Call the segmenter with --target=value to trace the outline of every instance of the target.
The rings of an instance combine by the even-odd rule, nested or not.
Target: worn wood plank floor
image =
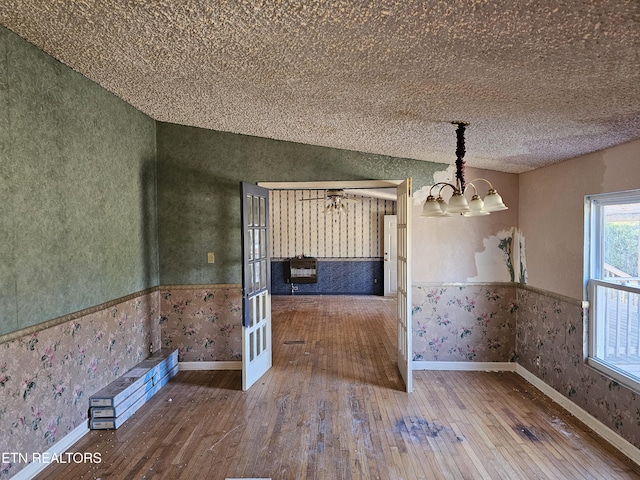
[[[405,394],[394,361],[396,353],[395,300],[378,297],[274,297],[273,301],[274,367],[248,392],[241,392],[241,372],[181,372],[117,431],[92,431],[71,449],[78,452],[101,452],[103,463],[49,466],[37,479],[224,479],[228,477],[265,477],[279,479],[614,479],[640,478],[640,469],[583,426],[516,374],[476,372],[415,372],[413,394]]]

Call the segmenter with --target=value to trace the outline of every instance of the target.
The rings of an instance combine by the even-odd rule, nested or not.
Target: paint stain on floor
[[[414,418],[410,417],[401,419],[396,422],[396,428],[399,432],[407,435],[411,438],[421,443],[426,442],[430,439],[444,439],[454,443],[459,443],[465,440],[463,437],[459,436],[449,427],[444,426],[434,422],[431,422],[419,417]]]
[[[513,428],[518,434],[524,438],[533,442],[538,442],[544,439],[546,435],[544,432],[537,428],[533,427],[528,427],[520,424],[516,424]]]

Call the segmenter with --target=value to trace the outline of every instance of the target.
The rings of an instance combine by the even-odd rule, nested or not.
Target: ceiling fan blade
[[[375,188],[373,189],[345,189],[344,191],[350,195],[354,195],[364,197],[369,197],[382,199],[386,200],[397,201],[397,195],[396,188]]]

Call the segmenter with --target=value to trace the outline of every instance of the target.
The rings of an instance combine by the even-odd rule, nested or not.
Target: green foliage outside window
[[[604,230],[605,241],[604,244],[604,262],[625,273],[630,277],[638,277],[639,246],[640,228],[640,222],[636,221],[621,221],[617,222],[606,222]]]

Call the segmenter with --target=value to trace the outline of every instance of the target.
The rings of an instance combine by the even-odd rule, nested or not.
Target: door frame
[[[352,181],[317,181],[295,182],[257,182],[257,185],[269,189],[354,189],[394,188],[401,184],[404,180],[356,180]]]
[[[344,181],[321,181],[299,182],[257,182],[257,185],[269,189],[322,189],[364,189],[387,188],[396,188],[408,179],[398,180],[366,180]],[[396,305],[396,309],[398,306],[398,296],[395,297]],[[412,242],[410,237],[407,242]],[[411,216],[411,211],[407,213]]]

